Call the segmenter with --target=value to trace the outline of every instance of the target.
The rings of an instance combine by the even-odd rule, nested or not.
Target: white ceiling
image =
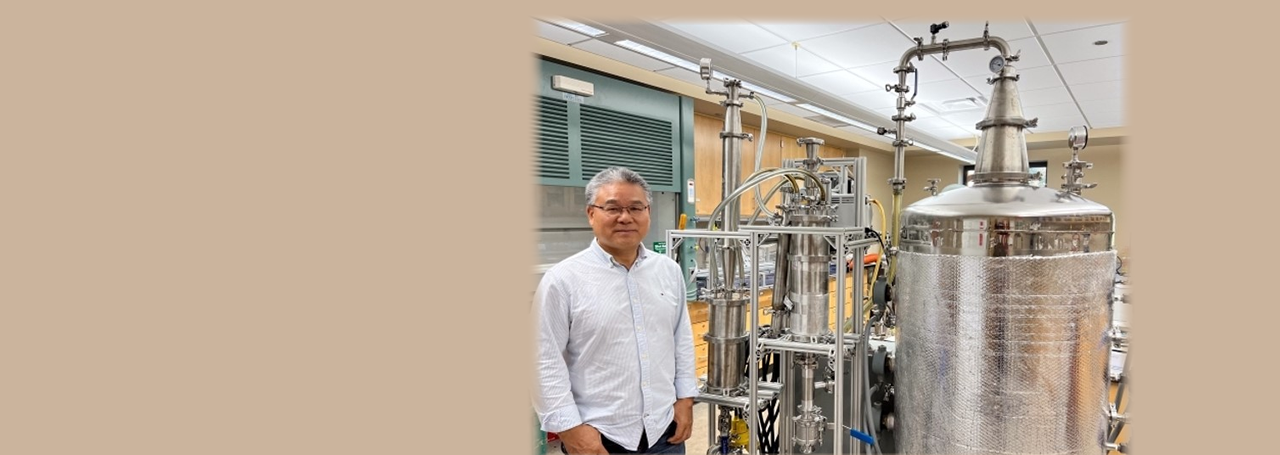
[[[657,29],[735,56],[750,64],[750,70],[734,75],[753,83],[754,76],[779,75],[888,118],[895,113],[896,95],[885,91],[885,85],[898,82],[892,70],[905,52],[915,45],[913,37],[921,37],[929,44],[929,25],[936,22],[923,17],[897,20],[807,23],[791,23],[741,20],[701,21],[664,20],[651,22]],[[1080,125],[1096,128],[1124,127],[1124,65],[1126,48],[1125,21],[1059,22],[1032,18],[1019,21],[994,21],[989,26],[990,35],[1005,39],[1021,58],[1014,64],[1021,76],[1018,84],[1025,118],[1039,118],[1038,126],[1031,133],[1063,132]],[[970,139],[980,134],[973,126],[984,117],[989,92],[987,63],[996,53],[995,49],[953,52],[943,61],[940,55],[927,56],[924,61],[914,60],[919,76],[917,105],[909,110],[919,118],[910,125],[944,140]],[[595,37],[539,20],[536,29],[541,37],[705,88],[696,72],[614,45],[622,39],[606,33]],[[936,41],[981,38],[985,23],[957,21],[939,33]],[[972,98],[985,102],[980,107],[951,111],[940,108],[941,102]],[[809,118],[819,117],[815,113],[766,98],[770,108]],[[844,127],[840,129],[888,142],[886,138],[859,129]],[[698,52],[674,48],[659,49],[673,55],[692,55]],[[913,75],[907,85],[916,86]],[[780,87],[766,87],[786,93]]]

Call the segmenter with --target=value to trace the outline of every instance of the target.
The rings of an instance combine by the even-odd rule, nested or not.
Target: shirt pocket
[[[666,289],[671,286],[664,286],[664,289],[654,289],[651,294],[651,297],[656,304],[653,305],[661,316],[661,320],[670,322],[672,329],[681,317],[680,311],[684,311],[684,295],[677,295]]]

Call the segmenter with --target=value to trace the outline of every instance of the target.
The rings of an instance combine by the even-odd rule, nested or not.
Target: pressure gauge
[[[1072,149],[1082,149],[1086,147],[1088,138],[1088,132],[1086,126],[1079,126],[1069,129],[1068,141],[1069,145]]]
[[[998,74],[1004,68],[1005,64],[1005,60],[1002,56],[996,55],[989,63],[989,70],[993,73]]]

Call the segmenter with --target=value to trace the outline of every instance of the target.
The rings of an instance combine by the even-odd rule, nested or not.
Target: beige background
[[[531,87],[532,10],[508,5],[389,2],[220,2],[192,8],[163,2],[8,3],[0,12],[0,403],[0,454],[343,454],[528,453],[533,428],[528,407],[528,303],[533,252],[529,110],[521,104]],[[1049,14],[1131,16],[1131,143],[1127,148],[1124,184],[1125,229],[1133,238],[1135,423],[1141,453],[1265,452],[1274,409],[1265,351],[1274,321],[1270,247],[1236,226],[1265,225],[1275,159],[1268,141],[1275,87],[1267,77],[1272,18],[1237,3],[1126,6],[1117,2],[1036,5],[1025,2],[874,4],[649,2],[627,6],[629,13],[765,15],[809,20],[875,14],[951,19],[976,16],[978,7],[1017,16],[1035,7]],[[601,14],[601,2],[540,2],[541,13]],[[1204,96],[1175,96],[1181,86],[1213,89]]]

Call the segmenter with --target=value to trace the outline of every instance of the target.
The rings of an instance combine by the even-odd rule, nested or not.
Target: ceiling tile
[[[659,70],[673,67],[673,65],[660,61],[612,44],[592,39],[594,40],[587,41],[573,45],[573,47],[651,71]]]
[[[1125,55],[1126,40],[1125,33],[1125,24],[1110,25],[1060,33],[1042,37],[1047,52],[1052,57],[1055,64],[1060,64]],[[1105,40],[1108,44],[1099,46],[1093,43],[1100,40]]]
[[[1029,21],[1039,36],[1044,36],[1062,32],[1125,22],[1121,19],[1109,20],[1103,20],[1091,22],[1066,22],[1046,20],[1040,21],[1030,17]]]
[[[939,129],[946,128],[954,128],[958,127],[954,124],[941,117],[931,117],[933,118],[919,119],[909,123],[909,126],[928,132]]]
[[[944,39],[955,41],[982,37],[986,21],[947,21],[949,25],[936,36],[939,43]],[[1013,21],[1005,21],[991,22],[988,29],[990,36],[998,37],[1010,41],[1033,36],[1032,32],[1023,19]],[[943,22],[915,19],[893,21],[903,32],[912,37],[922,37],[927,45],[932,38],[929,32],[931,24]]]
[[[1088,84],[1100,82],[1119,81],[1124,79],[1124,57],[1112,57],[1109,58],[1070,63],[1057,65],[1065,81],[1073,87],[1078,84]],[[1024,75],[1023,80],[1028,79]]]
[[[819,22],[799,23],[754,21],[755,24],[789,41],[799,41],[856,29],[873,25],[879,22]]]
[[[1023,116],[1028,119],[1033,118],[1054,118],[1075,115],[1080,116],[1080,108],[1074,103],[1068,103],[1046,105],[1031,107],[1024,107],[1023,112]]]
[[[781,45],[762,50],[745,53],[744,56],[768,67],[779,73],[793,77],[798,77],[838,70],[838,67],[819,58],[807,50],[795,48],[789,44]]]
[[[767,48],[787,43],[787,41],[768,31],[756,25],[743,22],[707,22],[665,21],[664,23],[680,31],[697,39],[734,53],[740,53]]]
[[[948,60],[942,62],[962,77],[981,76],[992,76],[989,66],[991,59],[1000,54],[993,48],[985,51],[980,49],[962,51],[949,54]],[[1019,60],[1013,64],[1019,70],[1051,65],[1051,63],[1038,42],[1035,38],[1026,38],[1018,40],[1010,41],[1010,51],[1020,56]]]
[[[1021,77],[1017,83],[1020,92],[1024,91],[1039,90],[1063,86],[1062,81],[1053,67],[1038,67],[1040,68],[1018,69],[1017,72]],[[986,96],[989,97],[991,92],[994,87],[986,82],[987,76],[967,77],[964,79],[975,87]]]
[[[843,68],[853,68],[867,66],[885,62],[898,61],[901,57],[914,43],[887,23],[885,23],[813,39],[800,41],[801,46]]]
[[[1076,101],[1085,101],[1101,99],[1119,98],[1123,98],[1123,81],[1118,80],[1105,82],[1085,84],[1074,84],[1070,86],[1071,94],[1075,97]]]
[[[913,60],[912,62],[917,71],[908,75],[908,85],[915,86],[917,75],[920,83],[934,82],[952,79],[956,76],[946,67],[930,56],[922,60]],[[849,69],[855,74],[879,86],[898,83],[898,75],[892,71],[897,67],[899,62],[895,61]]]
[[[1112,112],[1110,113],[1090,114],[1088,117],[1090,125],[1094,128],[1110,128],[1121,127],[1125,125],[1125,119],[1123,114],[1118,112]]]
[[[1039,118],[1037,127],[1028,131],[1031,133],[1040,133],[1066,131],[1074,127],[1085,125],[1084,117],[1078,113],[1073,115]]]
[[[943,118],[962,128],[976,128],[975,125],[981,121],[984,120],[986,115],[985,110],[975,110],[966,112],[952,113],[942,115]]]
[[[840,97],[868,110],[891,107],[896,107],[897,94],[887,92],[882,89],[865,92],[846,95],[841,95]]]
[[[833,72],[800,78],[800,80],[835,95],[841,95],[864,92],[876,89],[877,87],[847,71],[840,70]]]
[[[978,130],[971,128],[950,127],[938,129],[935,134],[941,138],[951,140],[973,138],[981,134]]]
[[[1052,63],[1038,40],[1034,38],[1024,38],[1026,39],[1015,40],[1010,42],[1010,51],[1018,56],[1018,60],[1013,64],[1018,70],[1034,68],[1051,65]]]
[[[1056,104],[1068,103],[1072,102],[1072,97],[1065,87],[1060,86],[1045,89],[1031,90],[1020,90],[1019,96],[1021,104],[1024,108]]]
[[[537,26],[537,32],[538,36],[566,45],[581,42],[591,38],[590,37],[558,26],[549,24],[541,21],[535,21]]]
[[[1121,98],[1112,98],[1110,99],[1080,101],[1079,105],[1082,111],[1087,115],[1108,112],[1124,112],[1124,100]]]
[[[933,107],[945,101],[968,98],[986,97],[990,94],[982,94],[975,90],[963,81],[956,78],[949,79],[951,80],[919,84],[918,95],[914,92],[908,96],[915,96],[917,103],[928,103]]]

